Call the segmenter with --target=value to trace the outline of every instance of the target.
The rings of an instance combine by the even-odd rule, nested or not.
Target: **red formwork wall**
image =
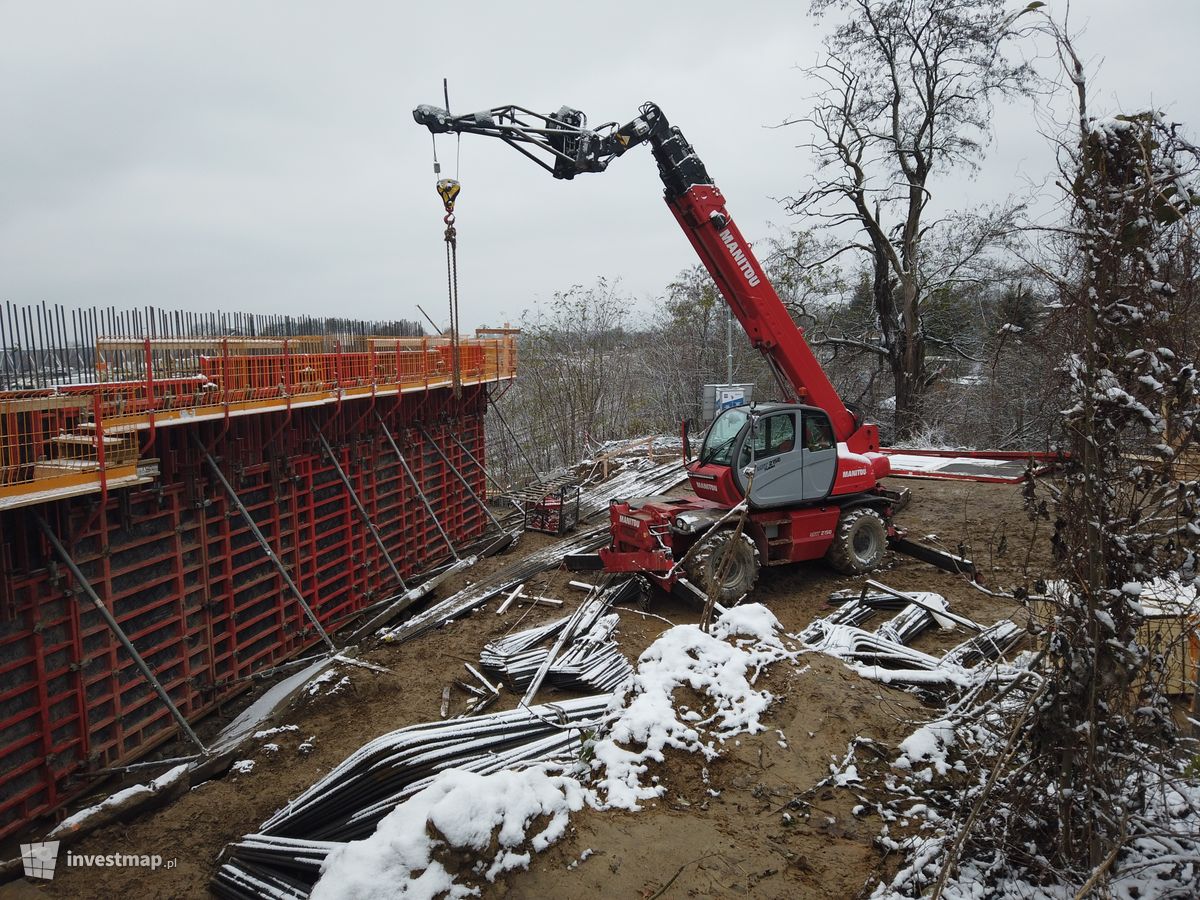
[[[318,428],[329,442],[405,578],[441,562],[449,553],[378,425],[380,414],[455,543],[481,535],[487,516],[415,426],[423,425],[479,497],[485,496],[484,475],[450,435],[483,460],[486,386],[467,388],[458,401],[445,389],[381,400],[361,399],[340,404],[159,429],[147,455],[160,457],[162,475],[155,483],[110,494],[102,510],[96,495],[0,513],[0,837],[12,834],[88,787],[88,771],[129,761],[176,733],[173,719],[42,536],[36,516],[43,515],[184,714],[193,721],[247,686],[247,677],[313,646],[319,636],[201,455],[195,438],[211,449],[224,474],[328,631],[334,631],[368,605],[398,593],[400,588],[331,462],[319,445]]]

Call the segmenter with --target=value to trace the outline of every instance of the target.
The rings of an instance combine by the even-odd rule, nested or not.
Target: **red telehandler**
[[[878,484],[890,471],[889,460],[880,451],[878,429],[846,408],[727,211],[723,197],[690,144],[654,103],[645,103],[631,122],[589,128],[583,112],[566,107],[546,116],[513,105],[457,116],[434,106],[417,107],[413,118],[434,133],[477,134],[501,139],[561,179],[604,170],[611,160],[646,142],[657,163],[668,206],[754,346],[762,353],[788,401],[727,408],[710,425],[698,457],[686,463],[693,496],[613,500],[610,506],[612,544],[599,552],[605,571],[645,573],[668,591],[678,583],[717,587],[720,600],[734,600],[752,590],[761,567],[824,558],[838,571],[856,575],[876,568],[884,555],[900,495]],[[741,529],[734,525],[744,502],[748,508]],[[685,458],[691,457],[685,429]]]

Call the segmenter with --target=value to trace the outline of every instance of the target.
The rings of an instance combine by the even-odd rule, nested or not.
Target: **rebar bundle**
[[[936,624],[936,620],[931,608],[946,608],[946,601],[939,594],[925,593],[921,597],[928,608],[909,604],[897,615],[880,625],[876,630],[876,634],[902,644],[908,644]]]
[[[603,694],[468,718],[415,725],[384,735],[361,747],[319,781],[262,824],[259,831],[227,846],[222,854],[222,863],[212,882],[213,892],[225,898],[305,898],[317,881],[324,858],[342,843],[367,837],[396,806],[428,785],[439,772],[453,768],[484,774],[540,762],[568,762],[581,754],[585,733],[595,728],[611,701],[611,695]]]
[[[420,323],[412,321],[370,321],[341,318],[216,312],[202,313],[146,307],[124,310],[109,308],[74,309],[60,304],[18,304],[6,301],[0,311],[0,390],[34,389],[96,380],[96,348],[98,339],[115,338],[163,340],[209,338],[216,336],[255,338],[287,338],[324,335],[340,340],[347,351],[364,344],[368,337],[407,337],[425,334]]]
[[[613,691],[634,673],[633,667],[611,636],[620,619],[616,613],[601,618],[588,633],[571,645],[549,668],[547,679],[554,686],[564,690],[578,691],[593,690]]]
[[[610,501],[615,498],[625,498],[657,494],[677,484],[687,476],[682,464],[677,459],[663,464],[653,464],[643,461],[628,466],[605,481],[583,491],[579,500],[581,520],[587,520],[599,513],[607,511]]]
[[[862,595],[846,599],[843,605],[826,617],[814,620],[798,636],[813,649],[838,657],[852,665],[863,676],[874,680],[906,685],[924,690],[944,689],[968,683],[967,670],[998,659],[1021,639],[1024,631],[1009,620],[1001,620],[986,629],[950,611],[942,595],[926,592],[897,594]],[[938,657],[905,645],[936,624],[943,625],[962,624],[976,630],[977,634]],[[902,610],[871,633],[859,627],[880,608],[894,608],[897,602],[905,603]]]
[[[593,551],[608,542],[608,527],[606,523],[581,532],[571,539],[536,551],[463,589],[415,615],[387,633],[386,639],[393,642],[406,641],[425,633],[476,609],[498,594],[525,582],[541,572],[558,567],[566,554]]]
[[[986,630],[951,649],[943,656],[943,664],[957,665],[969,668],[985,662],[994,661],[1016,645],[1024,634],[1024,630],[1009,620],[1000,620]]]
[[[585,614],[580,630],[587,630],[566,646],[561,654],[548,668],[546,681],[556,688],[573,691],[611,691],[633,672],[633,668],[612,638],[619,618],[616,614],[601,615],[614,601],[609,599],[603,605],[595,604]],[[552,622],[513,634],[485,646],[479,658],[485,672],[516,690],[526,690],[544,664],[550,650],[537,645],[559,633],[568,623],[570,617],[563,617]]]

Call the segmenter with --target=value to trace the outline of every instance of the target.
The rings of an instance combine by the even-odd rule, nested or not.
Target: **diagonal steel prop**
[[[416,427],[429,443],[443,462],[464,486],[468,493],[484,512],[489,519],[508,539],[508,544],[515,540],[515,535],[509,533],[474,490],[467,479],[452,463],[429,432],[419,422]]]
[[[207,462],[211,470],[235,505],[254,536],[298,601],[306,615],[331,651],[337,652],[337,648],[297,585],[261,531],[235,491],[222,472],[211,454],[197,435],[193,433],[192,438]]]
[[[187,738],[198,747],[202,754],[207,754],[207,749],[193,730],[190,725],[111,612],[100,598],[41,514],[35,511],[36,521],[55,551],[70,571],[76,582],[88,597],[110,630],[130,655],[138,669],[167,708]]]
[[[447,547],[449,551],[456,561],[461,559],[449,536],[416,478],[403,453],[399,448],[386,424],[377,410],[375,416],[386,439],[393,450],[407,478],[419,497],[427,513]]]
[[[374,540],[401,589],[408,590],[407,586],[383,540],[376,525],[371,519],[347,475],[343,469],[319,426],[314,426],[320,443],[363,521]]]
[[[508,432],[514,443],[514,445],[525,462],[528,466],[536,483],[541,483],[542,479],[525,452],[523,446],[504,417],[494,399],[489,394],[488,402],[504,427]]]
[[[453,432],[448,432],[450,437],[461,450],[468,460],[469,460],[482,472],[486,479],[492,483],[501,494],[505,493],[508,489],[501,485],[494,476],[493,477],[478,459]]]
[[[454,558],[454,563],[392,601],[384,604],[384,608],[356,630],[351,637],[352,642],[373,632],[385,625],[416,602],[426,596],[447,579],[478,561],[478,556],[460,557],[422,490],[404,456],[382,418],[376,411],[376,416],[384,434],[414,487],[426,510]],[[515,536],[509,534],[501,527],[503,545],[499,540],[488,550],[499,549],[515,540]],[[457,477],[466,483],[462,476],[448,460],[434,442],[430,439],[431,443]],[[482,507],[492,520],[496,520],[480,501]],[[472,495],[478,502],[478,498],[472,491]],[[424,428],[418,427],[424,435]]]

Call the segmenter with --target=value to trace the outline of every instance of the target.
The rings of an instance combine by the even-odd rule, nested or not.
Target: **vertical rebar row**
[[[122,350],[114,352],[103,370],[97,370],[96,345],[99,338],[142,340],[239,337],[290,338],[307,335],[340,339],[345,350],[367,351],[370,336],[395,337],[422,336],[424,332],[420,323],[408,320],[386,321],[213,311],[205,313],[170,311],[151,306],[125,310],[109,307],[77,308],[43,302],[23,305],[6,300],[0,312],[0,390],[41,389],[119,377],[126,359]]]

